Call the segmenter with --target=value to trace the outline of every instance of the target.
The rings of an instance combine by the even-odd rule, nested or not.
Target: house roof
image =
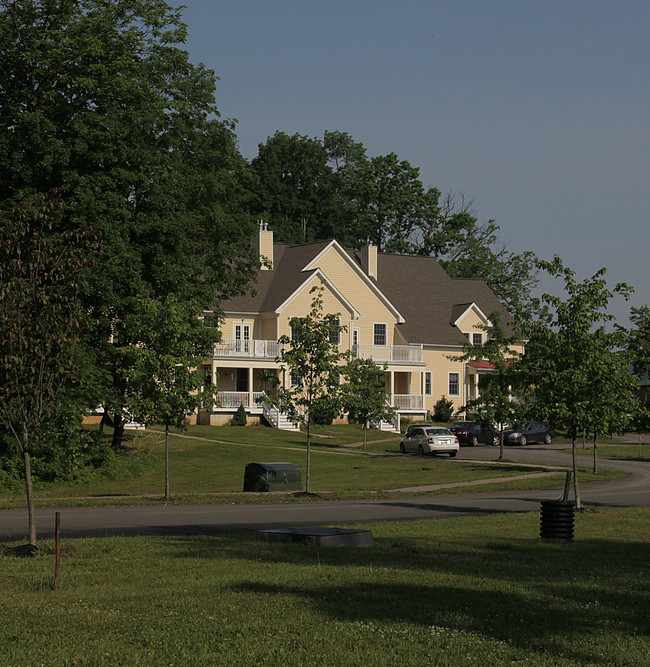
[[[453,323],[474,304],[486,317],[495,312],[499,313],[502,326],[506,327],[510,316],[483,280],[458,279],[450,278],[433,257],[385,254],[377,253],[377,279],[369,278],[363,267],[360,253],[348,250],[346,252],[363,274],[366,281],[377,289],[380,297],[386,299],[398,315],[405,320],[397,325],[405,340],[412,343],[458,346],[466,343],[466,337]],[[273,313],[309,279],[316,273],[317,269],[303,270],[330,245],[331,241],[297,245],[273,244],[273,270],[258,270],[254,293],[229,299],[221,304],[224,311],[232,313]],[[328,276],[332,283],[336,286],[336,276]]]
[[[417,343],[458,346],[467,342],[464,334],[453,324],[473,303],[487,316],[494,312],[499,313],[501,325],[505,328],[511,317],[486,283],[482,280],[451,278],[434,258],[422,256],[394,255],[378,253],[377,283],[382,292],[394,303],[398,304],[405,321],[399,327],[405,339],[412,343]]]

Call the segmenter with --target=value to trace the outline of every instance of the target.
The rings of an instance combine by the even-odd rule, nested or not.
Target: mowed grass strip
[[[646,665],[650,654],[649,600],[650,596],[650,509],[605,510],[577,515],[574,543],[540,541],[538,513],[368,525],[375,538],[374,548],[358,549],[279,544],[259,541],[254,533],[196,537],[88,539],[65,541],[60,582],[52,589],[54,559],[51,553],[28,559],[0,557],[0,642],[3,665],[382,665]]]
[[[513,482],[501,482],[479,489],[539,488],[561,485],[565,473],[530,479],[520,478],[546,469],[512,465],[499,465],[492,462],[474,462],[451,459],[444,455],[433,457],[403,456],[399,454],[399,438],[371,431],[373,438],[366,453],[358,446],[361,429],[357,425],[327,428],[321,435],[326,444],[313,444],[310,491],[333,497],[370,497],[392,489],[427,486],[463,484],[479,480],[511,478]],[[305,433],[288,433],[262,427],[192,427],[186,433],[170,436],[170,487],[174,502],[261,502],[278,499],[277,494],[242,494],[245,466],[252,462],[288,462],[300,467],[304,484],[306,468]],[[95,504],[123,499],[124,503],[159,501],[164,489],[164,446],[161,432],[136,433],[125,445],[134,461],[138,461],[137,474],[111,478],[99,474],[88,483],[71,485],[58,484],[37,489],[36,496],[39,507],[49,504]],[[603,469],[597,477],[584,471],[583,481],[604,481],[620,474]],[[2,506],[18,507],[25,503],[21,494],[6,499]],[[467,491],[466,486],[440,490],[445,493]],[[305,501],[291,496],[281,496],[288,501]]]

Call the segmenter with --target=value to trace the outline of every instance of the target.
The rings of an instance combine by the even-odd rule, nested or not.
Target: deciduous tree
[[[37,541],[32,475],[32,455],[45,425],[55,412],[58,402],[74,386],[80,382],[85,359],[81,338],[87,321],[79,299],[90,263],[91,250],[95,240],[90,229],[80,229],[64,233],[53,233],[54,221],[61,213],[61,201],[54,191],[49,197],[39,197],[17,204],[14,211],[0,210],[0,420],[15,439],[22,456],[28,515],[29,543],[35,546]]]
[[[613,318],[607,311],[610,300],[617,294],[628,296],[632,289],[622,282],[609,289],[605,279],[606,269],[602,269],[589,278],[579,282],[572,271],[556,256],[552,262],[540,262],[540,267],[563,282],[564,296],[544,294],[542,300],[550,309],[547,317],[523,325],[528,339],[524,359],[529,375],[529,383],[534,386],[536,416],[555,428],[566,428],[572,443],[574,491],[577,509],[581,507],[576,456],[576,439],[583,430],[589,430],[597,416],[593,412],[594,387],[598,380],[612,375],[611,379],[620,378],[628,370],[610,365],[621,339],[615,334],[607,332],[604,325]],[[613,404],[617,397],[607,392],[600,395],[601,407]]]
[[[309,314],[303,317],[294,317],[290,319],[292,335],[280,337],[279,342],[284,350],[279,360],[283,369],[290,379],[289,386],[278,386],[277,395],[271,399],[294,419],[305,426],[307,435],[306,491],[310,491],[311,451],[311,427],[314,422],[313,409],[326,398],[330,409],[340,412],[341,401],[340,382],[341,366],[347,357],[346,353],[339,351],[335,338],[345,328],[338,324],[340,316],[336,314],[327,314],[323,312],[323,288],[315,286],[310,291],[314,294]]]
[[[104,387],[103,405],[115,415],[114,446],[120,443],[129,389],[122,380],[127,377],[130,347],[139,345],[139,308],[143,300],[164,302],[171,294],[186,302],[194,314],[241,290],[247,282],[254,258],[248,245],[253,221],[243,211],[247,202],[246,165],[237,149],[232,123],[219,120],[214,96],[215,75],[201,65],[193,65],[182,46],[187,34],[179,13],[162,0],[26,0],[19,2],[0,0],[0,210],[11,211],[24,198],[57,190],[65,206],[56,222],[56,232],[73,231],[90,223],[102,236],[95,250],[96,265],[83,296],[98,367],[108,368],[111,381]]]
[[[346,379],[341,388],[343,409],[360,422],[363,426],[363,448],[366,449],[367,437],[367,430],[369,422],[391,421],[395,416],[396,411],[388,402],[385,374],[386,367],[380,367],[371,359],[354,358],[349,361],[343,372]]]

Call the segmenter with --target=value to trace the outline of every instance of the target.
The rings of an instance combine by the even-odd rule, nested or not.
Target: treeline
[[[538,282],[534,252],[513,253],[500,241],[498,224],[493,219],[480,223],[470,201],[461,194],[441,193],[436,187],[424,187],[418,168],[392,154],[369,157],[364,146],[345,132],[325,131],[322,139],[278,132],[259,147],[258,155],[250,163],[252,191],[251,195],[252,213],[268,222],[278,240],[287,243],[302,243],[335,238],[346,247],[358,249],[370,241],[382,252],[434,256],[453,278],[483,278],[514,316],[528,316],[531,305],[531,291]]]

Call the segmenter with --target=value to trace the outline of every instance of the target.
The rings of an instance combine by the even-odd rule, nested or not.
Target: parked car
[[[432,424],[420,423],[416,423],[409,425],[405,433],[405,437],[411,435],[412,431],[417,428],[438,428]]]
[[[449,430],[457,437],[460,444],[468,444],[472,446],[477,446],[480,441],[485,441],[486,437],[480,424],[472,421],[459,421],[451,424]]]
[[[420,455],[442,453],[448,453],[450,457],[455,457],[459,450],[459,445],[458,438],[447,428],[424,425],[413,425],[413,428],[408,430],[407,433],[400,443],[400,451],[404,454],[408,452],[416,452]]]
[[[525,425],[504,431],[504,444],[518,444],[523,446],[530,442],[541,442],[545,444],[551,444],[554,434],[554,432],[541,422],[533,421],[528,421]]]

